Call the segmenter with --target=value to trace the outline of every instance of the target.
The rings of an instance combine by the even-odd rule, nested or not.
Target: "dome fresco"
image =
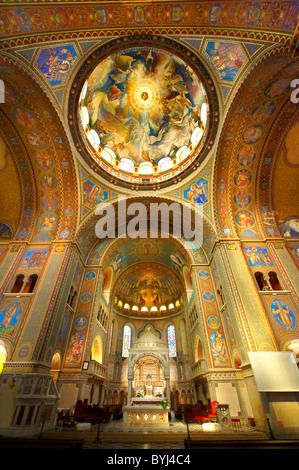
[[[219,107],[218,98],[213,81],[202,60],[177,41],[157,37],[133,37],[113,40],[93,51],[81,65],[74,78],[69,99],[69,125],[78,152],[91,169],[110,182],[131,189],[160,189],[182,180],[193,172],[193,162],[197,166],[206,159],[216,138],[219,122]]]
[[[141,47],[120,52],[107,58],[96,66],[83,87],[80,104],[81,121],[88,140],[97,152],[97,156],[114,163],[117,161],[128,164],[123,168],[132,171],[133,165],[139,169],[146,168],[145,162],[149,162],[155,167],[166,157],[170,157],[169,163],[172,167],[172,160],[180,161],[198,146],[204,132],[208,116],[208,107],[205,89],[193,70],[180,58],[152,48]],[[168,166],[164,159],[164,166]],[[163,165],[158,168],[163,170]],[[148,172],[152,169],[149,165]]]

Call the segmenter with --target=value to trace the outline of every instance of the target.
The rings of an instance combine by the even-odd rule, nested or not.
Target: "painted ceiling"
[[[99,251],[100,242],[94,234],[96,205],[115,200],[119,194],[155,200],[158,195],[170,201],[188,202],[202,210],[207,236],[202,250],[191,249],[192,262],[209,262],[214,240],[236,238],[251,240],[284,236],[297,239],[298,198],[296,198],[298,175],[298,106],[290,101],[292,79],[298,77],[299,67],[295,28],[298,19],[299,1],[257,2],[187,2],[176,4],[169,2],[133,3],[119,2],[93,3],[73,2],[9,3],[3,2],[0,14],[0,78],[5,86],[5,101],[1,106],[0,175],[0,241],[12,240],[42,243],[74,241],[78,246],[85,262]],[[87,77],[92,76],[97,58],[107,59],[106,66],[92,83],[104,85],[105,103],[111,105],[116,100],[108,98],[110,92],[128,99],[131,80],[121,81],[124,71],[121,50],[125,51],[132,64],[143,64],[143,69],[155,77],[155,91],[160,87],[168,107],[183,89],[183,97],[191,102],[186,108],[190,114],[202,103],[201,79],[192,64],[200,62],[207,74],[203,76],[204,88],[208,93],[208,103],[214,110],[211,121],[215,134],[204,143],[205,155],[202,160],[191,159],[185,167],[175,168],[160,181],[152,182],[150,193],[139,191],[133,180],[121,186],[118,170],[114,167],[108,175],[103,162],[87,162],[80,150],[81,142],[74,137],[71,126],[79,126],[79,119],[74,123],[74,113],[69,113],[69,104],[80,93]],[[127,137],[127,108],[118,96],[119,105],[109,117],[109,130],[105,129],[105,146],[113,133],[113,145],[125,144]],[[153,43],[164,51],[168,41],[178,50],[186,51],[186,57],[175,58],[175,74],[182,70],[183,80],[176,81],[172,73],[170,89],[159,78],[159,72],[166,72],[165,52],[158,52]],[[138,61],[125,45],[133,37],[148,41],[146,52],[156,58],[155,67],[147,69],[145,52]],[[131,154],[139,165],[141,148],[153,152],[148,133],[138,132]],[[91,82],[85,105],[94,108],[99,116],[100,98],[91,99]],[[134,102],[146,106],[152,92],[144,88],[143,99],[139,91]],[[174,141],[180,137],[181,129],[179,125],[172,136]],[[169,114],[163,114],[157,129],[169,118]],[[101,110],[101,123],[105,122],[107,107]],[[192,89],[185,84],[190,83],[187,71],[193,79]],[[170,152],[164,141],[163,156]],[[148,126],[154,126],[155,117],[153,113]],[[108,244],[103,253],[108,261]],[[117,127],[111,115],[122,123]],[[164,96],[166,89],[173,94]]]
[[[108,57],[97,65],[87,80],[81,93],[80,110],[82,126],[99,157],[106,149],[108,161],[113,158],[120,162],[132,163],[132,170],[128,164],[127,171],[133,171],[133,165],[141,169],[140,163],[148,162],[156,166],[165,157],[178,158],[177,153],[181,148],[185,149],[191,145],[196,148],[201,139],[207,122],[208,106],[205,89],[191,68],[181,59],[163,51],[147,47],[140,47],[126,50]],[[90,130],[96,131],[93,135]]]

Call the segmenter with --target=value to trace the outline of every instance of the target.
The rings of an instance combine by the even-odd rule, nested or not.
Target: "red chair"
[[[211,404],[212,411],[209,415],[209,418],[214,421],[217,420],[217,404],[220,402],[216,401],[213,401]]]

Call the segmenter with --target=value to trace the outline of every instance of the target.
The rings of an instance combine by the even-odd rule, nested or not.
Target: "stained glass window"
[[[176,342],[175,333],[175,329],[174,325],[170,325],[167,330],[168,340],[169,357],[176,357]]]
[[[122,357],[127,357],[129,356],[129,352],[131,340],[131,328],[127,325],[125,325],[124,329],[123,340]]]

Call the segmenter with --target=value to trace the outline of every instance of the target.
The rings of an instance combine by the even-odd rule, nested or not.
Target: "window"
[[[132,173],[134,165],[132,160],[126,158],[122,158],[120,161],[119,168],[124,171]]]
[[[14,293],[19,293],[21,290],[23,286],[24,280],[24,275],[22,274],[18,275],[17,276],[14,285],[12,288],[11,292]]]
[[[100,337],[96,337],[93,343],[91,353],[91,359],[96,361],[100,363],[102,363],[103,358],[103,354],[102,341]]]
[[[170,325],[167,330],[168,346],[169,353],[169,357],[176,357],[176,342],[175,333],[175,329],[174,325]]]
[[[123,344],[122,353],[122,357],[129,357],[129,351],[131,343],[131,328],[127,325],[126,324],[124,328],[123,339]]]
[[[269,272],[269,281],[273,290],[282,290],[282,288],[279,282],[276,272]]]
[[[170,157],[164,157],[166,158],[162,158],[159,162],[159,170],[162,172],[167,170],[171,168],[172,168],[172,161]]]

